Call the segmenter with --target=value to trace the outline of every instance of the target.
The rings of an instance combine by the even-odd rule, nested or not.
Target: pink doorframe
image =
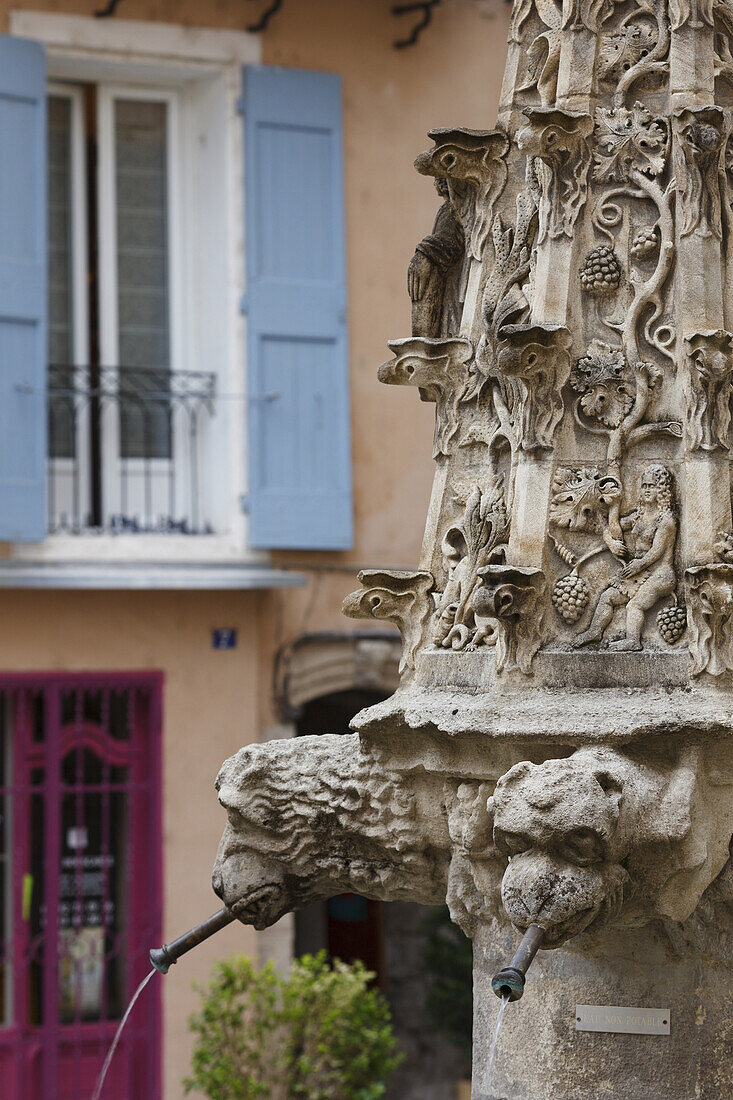
[[[12,857],[10,920],[0,952],[4,988],[13,992],[0,1033],[0,1091],[6,1100],[85,1100],[91,1091],[124,1006],[149,967],[148,949],[160,940],[162,921],[162,674],[157,672],[0,674],[5,739],[11,738],[10,769],[0,784],[0,803],[6,819],[3,843]],[[161,1095],[161,983],[153,982],[146,990],[116,1054],[104,1094],[105,1100],[158,1100]],[[84,1019],[81,960],[86,936],[96,943],[96,979],[98,1002]],[[78,837],[89,837],[85,816],[94,817],[96,855],[88,856],[73,849]],[[65,1008],[60,1001],[60,963],[65,972]]]

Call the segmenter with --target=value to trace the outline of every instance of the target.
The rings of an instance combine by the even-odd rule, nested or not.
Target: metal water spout
[[[162,974],[166,974],[171,966],[175,964],[180,957],[231,923],[236,919],[236,915],[231,909],[224,907],[204,921],[170,943],[150,950],[149,957],[152,966]]]
[[[496,996],[500,998],[507,996],[510,1001],[517,1001],[523,997],[526,973],[542,943],[545,935],[545,929],[538,924],[530,924],[510,964],[497,972],[492,979],[492,989]]]

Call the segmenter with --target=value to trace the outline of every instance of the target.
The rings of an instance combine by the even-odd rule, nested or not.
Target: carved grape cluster
[[[580,278],[583,289],[588,293],[598,297],[613,293],[618,289],[621,279],[621,265],[614,251],[610,246],[603,245],[596,248],[586,256],[585,264],[580,274]]]
[[[642,259],[650,255],[658,249],[660,241],[658,226],[654,225],[639,230],[633,239],[630,247],[631,255],[636,259]]]
[[[686,630],[687,622],[687,613],[685,607],[675,604],[661,609],[657,615],[657,627],[662,638],[670,646],[675,645],[681,638]]]
[[[590,590],[585,580],[574,571],[557,581],[552,590],[551,599],[556,612],[567,624],[573,624],[578,620],[590,601]]]

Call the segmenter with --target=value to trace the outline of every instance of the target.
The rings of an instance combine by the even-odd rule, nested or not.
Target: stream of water
[[[152,978],[158,971],[154,967],[140,983],[131,1000],[121,1020],[104,1063],[93,1094],[92,1100],[100,1100],[104,1083],[122,1033],[134,1006],[144,989]]]
[[[489,1091],[496,1052],[499,1033],[504,1013],[509,1001],[509,996],[505,993],[502,997],[501,1004],[499,1008],[495,1029],[491,1046],[485,1086],[487,1096],[489,1095]]]

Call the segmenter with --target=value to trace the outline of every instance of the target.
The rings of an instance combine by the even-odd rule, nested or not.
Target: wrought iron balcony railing
[[[203,372],[175,372],[160,368],[75,366],[54,364],[49,366],[48,387],[49,455],[48,468],[48,533],[102,533],[213,534],[207,490],[206,459],[216,413],[215,374]]]

